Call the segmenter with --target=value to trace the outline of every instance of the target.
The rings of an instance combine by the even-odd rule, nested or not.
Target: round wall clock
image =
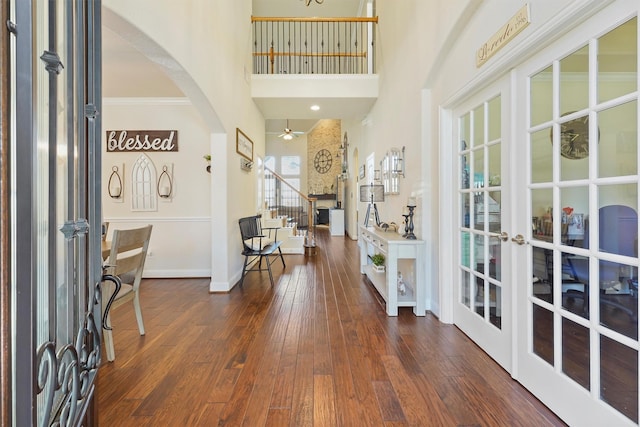
[[[316,154],[314,158],[314,166],[317,172],[323,174],[329,171],[331,167],[332,163],[332,157],[330,152],[326,149],[320,149]]]
[[[560,128],[560,151],[562,156],[569,159],[581,159],[586,158],[589,154],[589,117],[587,114],[586,116],[574,119],[562,124]],[[563,114],[564,115],[571,114],[571,112]]]

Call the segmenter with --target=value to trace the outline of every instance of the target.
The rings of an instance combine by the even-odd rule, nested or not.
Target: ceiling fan
[[[287,121],[286,126],[282,134],[277,137],[279,137],[284,139],[285,140],[292,140],[295,136],[297,139],[298,135],[300,135],[304,133],[305,132],[294,131],[290,128],[289,127],[289,122],[287,118]]]

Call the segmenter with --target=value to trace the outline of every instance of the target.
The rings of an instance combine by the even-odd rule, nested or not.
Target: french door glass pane
[[[601,399],[609,404],[636,423],[638,423],[638,352],[601,334],[600,344],[601,372],[600,395]]]
[[[554,319],[553,312],[550,311],[536,304],[533,304],[533,317],[532,321],[533,331],[533,353],[537,355],[549,364],[554,365],[554,347],[553,343]]]
[[[460,296],[461,303],[470,308],[471,306],[471,274],[466,271],[462,271],[461,289]]]
[[[622,175],[636,175],[638,171],[637,159],[638,145],[638,124],[637,120],[638,114],[637,101],[634,100],[602,111],[598,113],[599,138],[598,149],[598,177],[610,177]]]
[[[598,43],[598,102],[610,100],[637,90],[638,57],[637,34],[637,17],[634,18],[599,38]]]
[[[551,250],[534,246],[532,249],[532,258],[531,262],[533,275],[532,280],[532,296],[553,304],[553,251]]]
[[[589,66],[589,47],[585,46],[560,60],[560,111],[565,112],[582,110],[588,108],[589,84],[588,78]]]
[[[535,126],[552,120],[552,115],[553,109],[552,100],[553,90],[552,67],[551,65],[530,78],[531,115],[530,120],[531,126]]]
[[[553,178],[553,156],[553,148],[551,140],[551,129],[545,129],[531,134],[531,182],[536,183],[551,182]]]
[[[588,390],[590,389],[590,338],[589,329],[563,317],[562,322],[562,371],[571,378],[583,387]]]
[[[470,120],[470,113],[466,113],[466,114],[462,116],[459,120],[460,121],[459,125],[460,127],[459,131],[460,135],[460,150],[468,150],[471,146],[471,139],[470,135],[471,129]]]
[[[495,97],[487,103],[488,107],[488,113],[489,117],[488,124],[488,142],[494,141],[501,138],[501,97]]]
[[[553,219],[552,215],[553,197],[553,190],[549,188],[545,188],[541,189],[535,189],[531,190],[531,215],[532,221],[538,222],[535,226],[537,233],[532,236],[535,239],[551,242],[553,241]]]
[[[484,130],[484,105],[482,105],[473,110],[473,133],[472,146],[476,147],[485,143]]]
[[[560,206],[562,207],[561,218],[561,242],[565,245],[584,248],[588,248],[588,239],[585,238],[585,221],[588,215],[588,205],[589,195],[587,186],[579,186],[577,187],[569,187],[560,189]]]
[[[500,177],[502,167],[501,162],[501,145],[498,141],[498,143],[493,144],[488,147],[488,172],[489,186],[497,186],[501,185],[501,175]]]

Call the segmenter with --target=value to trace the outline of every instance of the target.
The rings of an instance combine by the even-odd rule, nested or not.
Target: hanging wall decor
[[[173,175],[172,173],[173,169],[173,164],[164,164],[162,167],[161,173],[159,174],[157,182],[157,193],[160,198],[160,201],[171,201],[174,192]]]
[[[123,192],[123,182],[122,175],[124,171],[124,166],[113,165],[111,171],[107,184],[107,190],[110,197],[115,201],[122,202],[123,200],[122,194]]]
[[[236,152],[247,159],[251,163],[253,160],[253,141],[245,134],[238,128],[236,128]]]

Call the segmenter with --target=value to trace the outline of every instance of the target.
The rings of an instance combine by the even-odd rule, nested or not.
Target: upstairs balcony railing
[[[253,74],[375,74],[375,25],[378,21],[378,17],[364,18],[353,17],[311,18],[252,17],[253,35]]]

